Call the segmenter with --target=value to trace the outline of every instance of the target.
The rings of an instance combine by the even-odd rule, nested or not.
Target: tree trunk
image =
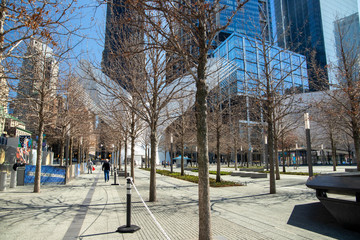
[[[127,133],[125,136],[125,143],[124,148],[125,146],[124,155],[124,166],[125,164],[124,170],[125,174],[125,178],[127,178],[127,172],[128,174],[127,167],[127,148],[128,148],[127,144],[128,140],[127,137]]]
[[[118,168],[120,172],[121,170],[121,155],[122,143],[123,142],[119,141],[118,150],[119,151],[118,158]]]
[[[237,138],[235,135],[234,142],[234,156],[235,168],[235,172],[237,169],[238,160],[237,153]],[[236,134],[235,132],[234,134]]]
[[[216,132],[216,142],[217,140],[216,146],[217,162],[217,167],[216,178],[216,182],[221,182],[221,174],[220,176],[221,168],[220,151],[220,131],[219,127],[217,127]]]
[[[285,174],[286,170],[286,161],[284,147],[284,138],[282,138],[282,153],[283,167],[283,171]],[[288,151],[288,155],[290,156],[290,151]]]
[[[69,165],[72,165],[73,151],[73,137],[70,137],[69,150]]]
[[[184,134],[182,134],[181,139],[181,176],[184,176]]]
[[[205,34],[205,28],[200,21],[199,28],[204,30],[199,32],[202,34],[199,37],[199,51],[200,53],[197,71],[196,88],[196,98],[195,102],[196,112],[197,139],[198,153],[198,170],[199,182],[198,187],[199,209],[199,239],[204,240],[212,239],[211,234],[211,222],[210,199],[209,169],[208,144],[207,108],[207,102],[208,91],[206,83],[205,72],[207,60],[207,50],[205,47],[206,43],[204,39],[206,39]]]
[[[150,183],[149,200],[150,202],[154,202],[157,200],[156,191],[156,158],[155,160],[156,154],[157,139],[156,134],[156,128],[154,129],[152,129],[150,134],[151,148],[151,152],[150,163],[151,167],[150,172]]]
[[[77,164],[80,164],[82,159],[81,150],[81,145],[79,140],[78,147],[78,153],[77,160]]]
[[[60,143],[60,163],[59,161],[60,166],[63,166],[64,153],[65,143],[65,138],[61,138]]]
[[[42,145],[43,141],[44,125],[44,105],[43,107],[44,100],[42,95],[41,98],[39,109],[40,107],[39,115],[39,119],[38,134],[39,138],[37,146],[36,168],[35,170],[34,189],[35,194],[40,192],[41,176],[42,155]]]
[[[332,132],[330,132],[330,136],[329,134],[331,145],[332,153],[333,167],[333,171],[336,171],[336,147],[333,136]]]
[[[135,152],[135,136],[131,136],[131,176],[133,180],[134,183],[135,181],[134,169],[135,167],[135,158],[134,160]]]
[[[355,150],[355,157],[357,164],[357,171],[360,171],[360,139],[359,129],[357,124],[355,122],[353,125],[353,138]]]
[[[133,182],[135,182],[134,169],[134,164],[135,146],[135,114],[132,110],[131,128],[131,136],[130,134],[131,140],[131,176],[133,180]]]

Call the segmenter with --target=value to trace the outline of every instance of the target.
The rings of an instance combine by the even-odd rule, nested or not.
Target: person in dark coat
[[[110,168],[110,164],[108,160],[109,159],[106,159],[102,166],[102,170],[104,171],[105,182],[109,181],[109,174]]]
[[[13,170],[16,171],[18,166],[19,167],[25,166],[25,163],[23,163],[19,160],[21,159],[17,159],[17,161],[13,166]]]

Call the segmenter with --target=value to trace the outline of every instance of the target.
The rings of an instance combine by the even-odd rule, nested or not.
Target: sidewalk
[[[122,234],[115,232],[118,227],[126,224],[126,180],[120,177],[118,186],[111,185],[113,177],[105,184],[102,173],[99,168],[92,174],[84,174],[72,181],[68,185],[50,186],[42,186],[39,194],[33,193],[33,186],[22,186],[0,192],[0,225],[1,239],[130,239],[167,239],[164,235],[149,214],[134,189],[132,191],[132,224],[139,226],[140,230],[132,234]],[[255,180],[237,177],[226,176],[227,180],[247,182],[247,186],[222,188],[211,188],[212,232],[214,239],[356,239],[360,239],[360,233],[349,231],[341,228],[316,199],[314,191],[305,187],[306,176],[281,175],[282,180],[277,181],[277,194],[269,195],[268,179]],[[146,202],[159,223],[170,239],[198,239],[198,224],[197,185],[173,178],[157,175],[157,197],[158,201],[154,203]],[[147,201],[149,192],[149,172],[136,168],[135,175],[135,184],[142,197]]]

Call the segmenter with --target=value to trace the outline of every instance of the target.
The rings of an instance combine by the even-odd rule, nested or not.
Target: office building
[[[359,79],[360,59],[359,60],[360,50],[360,34],[359,13],[356,13],[338,20],[334,22],[335,28],[335,40],[336,52],[338,60],[338,65],[340,69],[345,69],[343,61],[344,60],[348,61],[347,68],[351,67],[352,75],[353,80]],[[344,79],[339,79],[339,83]],[[345,58],[342,57],[345,56]]]
[[[20,72],[19,82],[17,87],[18,91],[13,107],[14,112],[14,116],[25,123],[28,130],[35,132],[34,117],[34,109],[36,109],[35,100],[39,98],[40,94],[44,97],[48,107],[54,109],[44,109],[47,111],[55,113],[56,105],[57,107],[56,93],[58,81],[58,76],[59,66],[54,56],[53,50],[45,44],[35,39],[32,39],[27,49],[27,53],[25,55]]]
[[[131,80],[133,77],[129,70],[135,66],[129,66],[130,63],[125,61],[127,58],[123,56],[124,51],[128,51],[129,49],[134,47],[138,48],[143,41],[143,34],[134,24],[136,23],[137,15],[132,14],[131,10],[126,7],[126,1],[122,0],[113,0],[107,2],[106,22],[105,39],[104,49],[102,59],[101,67],[103,72],[111,79],[119,83],[124,89],[131,88]],[[129,24],[129,19],[133,20],[132,24]]]
[[[271,9],[269,0],[250,0],[235,15],[231,23],[227,28],[219,34],[219,39],[221,43],[224,40],[234,32],[236,32],[247,36],[251,38],[262,38],[264,37],[271,40],[272,27],[271,20]],[[226,10],[221,12],[216,20],[217,20],[217,24],[222,25],[226,24],[228,17],[232,15],[236,7],[238,1],[234,0],[224,0],[220,3],[228,6]]]
[[[262,86],[266,85],[266,79],[264,75],[264,57],[262,57],[262,42],[257,39],[252,39],[245,35],[237,33],[233,33],[215,50],[213,54],[215,58],[223,58],[237,65],[237,69],[229,76],[223,79],[219,79],[219,83],[221,90],[221,94],[218,98],[223,100],[229,108],[236,108],[236,118],[231,121],[239,123],[240,129],[240,135],[242,139],[247,139],[248,148],[247,151],[247,158],[250,162],[254,160],[261,161],[260,156],[263,154],[259,152],[263,147],[259,144],[264,134],[263,124],[262,107],[258,100],[264,90]],[[305,56],[281,48],[268,42],[266,42],[269,55],[268,59],[269,63],[272,81],[272,86],[277,88],[272,90],[282,94],[303,93],[308,91],[308,79]]]
[[[235,63],[238,67],[237,71],[233,75],[233,76],[226,79],[222,79],[220,83],[223,87],[230,87],[230,92],[233,94],[256,94],[256,90],[252,87],[257,85],[254,81],[262,79],[264,60],[261,56],[261,52],[259,48],[261,48],[261,43],[254,39],[250,39],[245,35],[234,33],[224,41],[214,52],[214,56],[227,59]],[[308,79],[305,56],[274,46],[271,49],[271,53],[274,57],[269,61],[272,61],[273,67],[277,71],[273,71],[273,78],[278,79],[283,79],[282,84],[277,91],[283,94],[290,93],[300,93],[308,91]]]
[[[276,24],[276,34],[279,46],[301,54],[305,55],[307,59],[308,65],[309,85],[310,91],[316,91],[324,89],[328,89],[330,84],[336,81],[335,76],[334,68],[330,67],[337,63],[337,59],[335,43],[335,27],[334,22],[347,16],[349,16],[358,12],[358,0],[345,0],[341,1],[335,0],[274,0],[274,4]],[[325,79],[320,79],[317,75],[319,69],[325,72]]]

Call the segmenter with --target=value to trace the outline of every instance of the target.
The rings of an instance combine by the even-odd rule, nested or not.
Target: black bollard
[[[140,227],[135,225],[131,225],[131,179],[129,176],[127,179],[127,216],[126,225],[119,227],[118,228],[116,232],[123,233],[133,233],[141,229],[140,228]]]
[[[117,178],[116,175],[116,168],[114,168],[114,183],[110,185],[118,185],[120,184],[117,184],[116,179]]]

